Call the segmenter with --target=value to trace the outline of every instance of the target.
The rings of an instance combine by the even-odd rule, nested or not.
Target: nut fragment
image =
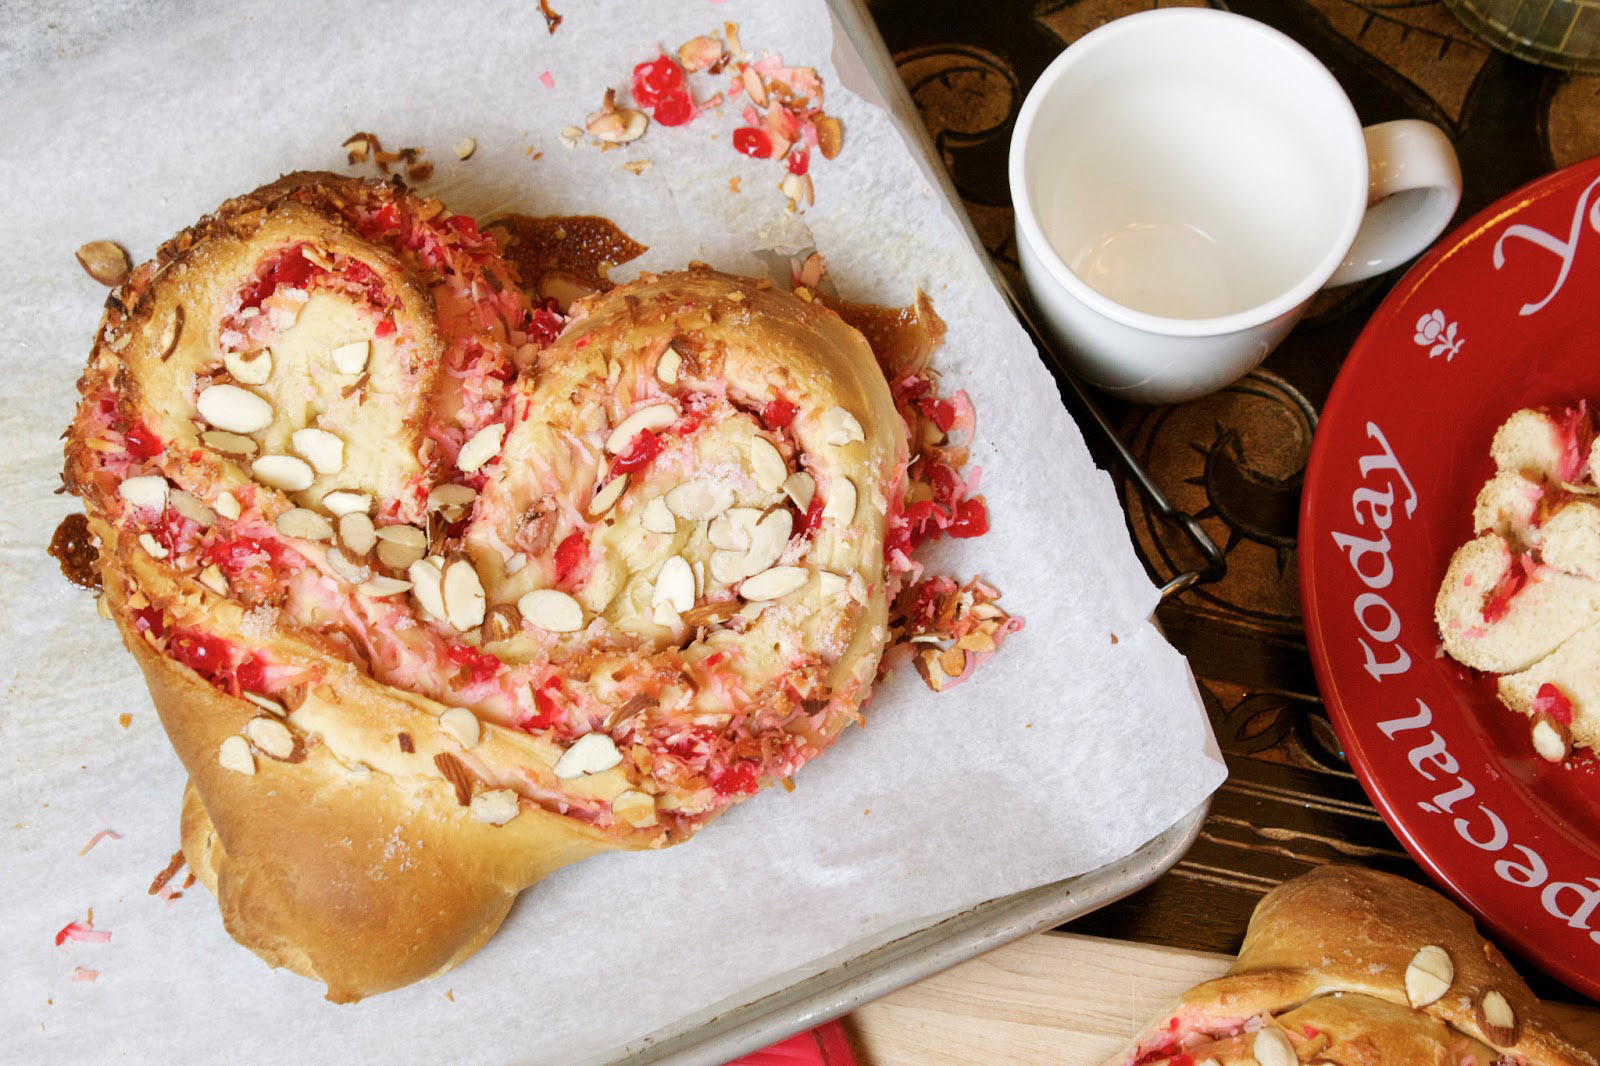
[[[508,639],[522,629],[522,621],[519,609],[514,604],[506,603],[497,605],[487,610],[482,629],[482,639],[485,644]]]
[[[683,623],[692,628],[719,623],[737,614],[742,605],[738,600],[726,600],[722,601],[699,603],[681,615]]]
[[[664,562],[657,576],[652,596],[652,607],[668,602],[678,614],[687,611],[693,606],[695,598],[694,574],[687,561],[675,554]]]
[[[245,724],[245,735],[256,748],[270,757],[280,760],[287,760],[293,755],[294,747],[293,736],[283,723],[274,718],[257,716]]]
[[[486,611],[486,596],[479,577],[472,563],[464,558],[451,561],[442,571],[441,595],[445,609],[445,618],[457,630],[464,631],[474,628],[483,622]]]
[[[208,528],[215,524],[215,514],[193,495],[181,489],[173,489],[169,495],[169,503],[173,510],[203,528]]]
[[[477,499],[477,491],[470,486],[446,483],[435,486],[430,492],[427,499],[428,508],[434,510],[462,510],[471,506]]]
[[[378,559],[383,565],[395,570],[406,570],[425,556],[427,551],[427,536],[422,530],[410,525],[392,525],[376,529]]]
[[[216,428],[235,433],[246,434],[260,431],[270,425],[274,411],[266,400],[238,386],[227,384],[214,384],[206,387],[197,397],[196,406],[202,418]]]
[[[322,504],[333,516],[342,518],[347,515],[356,513],[367,514],[371,505],[371,497],[365,493],[337,489],[327,492],[322,499]]]
[[[826,570],[818,571],[819,589],[824,599],[832,600],[843,594],[846,588],[847,582],[843,576]]]
[[[205,446],[226,456],[237,458],[250,458],[256,455],[258,447],[255,441],[246,436],[222,430],[213,429],[202,432],[200,436],[201,441]]]
[[[330,360],[338,373],[351,376],[360,374],[365,368],[369,360],[371,352],[371,343],[368,339],[340,345],[329,353]]]
[[[364,511],[352,511],[339,517],[337,527],[339,541],[349,551],[357,556],[366,556],[376,544],[376,536],[373,523]]]
[[[835,159],[842,148],[842,126],[838,119],[827,116],[816,119],[815,126],[818,137],[818,146],[825,159]]]
[[[248,385],[263,385],[269,381],[273,370],[273,359],[270,349],[264,348],[254,352],[227,352],[224,356],[224,366],[235,381]]]
[[[1490,1043],[1504,1049],[1516,1045],[1520,1035],[1519,1023],[1515,1013],[1503,994],[1494,989],[1483,995],[1477,1007],[1477,1017],[1480,1027]]]
[[[439,720],[441,727],[453,737],[464,748],[474,748],[481,740],[481,726],[478,718],[472,711],[461,707],[450,707],[441,713]]]
[[[358,592],[372,598],[384,598],[404,592],[412,588],[411,582],[380,575],[370,578],[359,585]]]
[[[464,472],[475,472],[500,452],[504,439],[506,428],[503,423],[495,423],[481,429],[462,446],[457,459],[457,467]]]
[[[287,713],[286,708],[278,701],[264,695],[247,690],[242,690],[241,695],[248,701],[260,708],[278,717],[285,717]]]
[[[1446,993],[1453,982],[1454,972],[1453,962],[1445,949],[1436,945],[1427,945],[1417,951],[1405,972],[1405,983],[1408,999],[1413,1007],[1421,1008],[1436,1001]]]
[[[547,631],[556,633],[575,632],[583,628],[583,609],[576,599],[564,592],[547,588],[530,591],[518,600],[517,607],[525,621]]]
[[[242,512],[237,499],[230,492],[221,492],[213,503],[215,512],[230,521],[238,520]]]
[[[609,512],[616,504],[625,490],[629,479],[627,473],[609,480],[595,493],[587,508],[588,514],[592,517],[600,517]]]
[[[664,499],[666,507],[676,516],[692,521],[713,519],[731,507],[734,500],[733,490],[723,483],[705,478],[695,478],[677,485],[666,493]]]
[[[297,507],[285,511],[277,517],[275,525],[279,533],[287,537],[313,541],[323,541],[332,539],[334,531],[332,523],[324,516],[307,508]]]
[[[197,580],[203,585],[219,595],[227,596],[230,592],[230,587],[226,577],[217,564],[209,564],[200,571]]]
[[[516,817],[519,812],[519,804],[517,795],[512,789],[496,789],[477,793],[471,798],[470,813],[475,820],[495,825],[501,825]]]
[[[655,372],[658,380],[669,386],[677,385],[682,357],[677,351],[669,347],[661,356],[657,363]]]
[[[1299,1058],[1287,1034],[1281,1029],[1268,1026],[1257,1031],[1252,1043],[1252,1054],[1260,1066],[1297,1066]]]
[[[301,491],[310,487],[316,478],[310,465],[298,458],[284,455],[267,455],[254,460],[251,465],[251,472],[256,479],[266,485],[285,491]]]
[[[768,102],[768,95],[759,73],[752,67],[744,65],[741,76],[743,85],[753,104],[758,107],[765,107]]]
[[[218,756],[219,764],[226,769],[249,776],[256,772],[255,761],[248,742],[243,736],[235,735],[226,738],[219,747]]]
[[[815,493],[815,482],[811,475],[802,471],[797,471],[784,480],[781,487],[802,514],[808,511]]]
[[[740,594],[745,600],[760,601],[776,599],[795,591],[805,584],[809,572],[803,567],[786,566],[766,569],[744,580],[739,589]]]
[[[612,801],[611,806],[613,814],[634,828],[649,828],[658,824],[655,799],[648,794],[637,790],[627,790],[617,795]]]
[[[361,585],[373,577],[371,568],[351,559],[342,549],[331,547],[326,551],[325,560],[329,568],[344,582],[354,585]]]
[[[651,499],[642,510],[640,520],[644,529],[652,533],[675,534],[677,529],[676,518],[667,506],[664,497],[658,496]]]
[[[687,72],[695,72],[709,70],[722,62],[725,53],[722,42],[717,38],[709,36],[696,36],[680,46],[677,53],[680,62]]]
[[[466,137],[456,143],[454,150],[459,160],[465,161],[471,158],[477,148],[477,143],[474,138]]]
[[[846,476],[838,475],[830,483],[829,494],[822,513],[824,519],[835,520],[847,525],[852,522],[857,508],[857,490],[852,481]]]
[[[436,559],[431,557],[418,560],[410,564],[407,573],[412,585],[412,593],[422,608],[435,618],[443,620],[447,617],[442,594],[442,570]]]
[[[865,440],[864,431],[858,419],[844,408],[836,406],[825,411],[821,417],[821,426],[824,442],[834,446],[844,446],[854,442],[861,442]]]
[[[165,510],[169,496],[169,487],[165,478],[159,475],[140,475],[124,479],[118,486],[118,495],[134,507],[158,511]]]
[[[781,555],[792,532],[793,522],[792,513],[786,509],[779,509],[771,512],[757,522],[753,530],[745,573],[755,573],[773,566]]]
[[[622,756],[612,739],[604,733],[590,732],[579,738],[558,760],[554,768],[555,775],[560,779],[565,780],[588,774],[603,772],[616,766],[621,762]]]
[[[137,540],[142,549],[154,559],[158,560],[167,558],[169,554],[168,550],[156,541],[149,532],[139,533]]]
[[[590,118],[585,127],[589,134],[602,141],[610,143],[626,143],[636,140],[643,135],[650,122],[642,111],[624,108],[608,112],[602,112]]]
[[[779,450],[769,441],[760,436],[751,438],[750,451],[750,461],[757,485],[765,492],[777,492],[789,473]]]
[[[304,428],[292,432],[291,441],[294,451],[312,465],[316,472],[323,474],[333,474],[342,469],[344,461],[344,442],[335,434],[316,428]]]
[[[113,241],[98,240],[83,244],[74,255],[80,265],[93,280],[106,286],[117,286],[127,279],[130,269],[130,260],[125,250]]]
[[[605,451],[609,454],[616,454],[624,450],[641,431],[648,430],[654,431],[664,429],[673,424],[678,417],[676,409],[671,404],[654,404],[634,412],[617,425],[605,441]]]
[[[1533,745],[1538,755],[1549,762],[1558,763],[1563,761],[1571,754],[1571,740],[1569,727],[1545,713],[1539,713],[1534,718],[1531,732]]]

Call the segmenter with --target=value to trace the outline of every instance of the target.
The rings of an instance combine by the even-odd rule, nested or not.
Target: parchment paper
[[[580,1062],[599,1059],[628,1041],[914,921],[1091,869],[1127,854],[1199,803],[1224,775],[1185,663],[1147,622],[1157,598],[1132,552],[1109,478],[1094,468],[1050,380],[887,114],[844,89],[832,62],[833,30],[822,2],[559,3],[567,21],[551,37],[532,1],[432,4],[292,0],[219,9],[195,2],[51,4],[11,3],[0,31],[0,185],[7,203],[0,281],[0,611],[5,685],[0,741],[8,766],[0,801],[5,877],[0,884],[0,1057],[29,1062],[140,1061]],[[796,792],[764,792],[679,849],[599,857],[557,874],[526,895],[486,949],[447,977],[347,1008],[324,1003],[317,984],[268,968],[229,940],[203,888],[167,906],[144,892],[175,846],[181,777],[134,667],[87,594],[67,587],[43,547],[74,501],[56,495],[59,444],[105,291],[81,274],[72,253],[85,240],[117,239],[138,258],[223,199],[294,168],[345,168],[340,142],[357,129],[425,149],[438,170],[426,187],[461,212],[602,213],[652,248],[634,270],[704,260],[725,269],[763,272],[757,249],[819,247],[842,296],[903,304],[923,286],[951,328],[936,366],[972,396],[980,418],[975,453],[995,528],[979,541],[944,542],[928,556],[935,569],[987,576],[1028,624],[972,682],[935,696],[908,670],[880,687],[867,723],[798,775]],[[559,140],[654,50],[719,28],[737,21],[745,46],[819,69],[846,139],[839,159],[814,163],[817,204],[798,218],[785,214],[778,165],[739,158],[728,144],[739,106],[609,153]],[[110,943],[53,945],[52,934],[91,906]],[[120,832],[81,857],[78,850],[103,827]],[[480,147],[459,163],[451,146],[470,135]],[[99,970],[97,982],[72,981],[75,966]],[[641,177],[621,166],[650,158]]]

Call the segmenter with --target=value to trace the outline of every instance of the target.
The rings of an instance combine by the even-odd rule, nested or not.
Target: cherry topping
[[[160,439],[143,423],[139,422],[130,427],[125,434],[125,441],[128,451],[137,458],[144,459],[154,458],[162,453],[163,445]]]
[[[171,656],[201,675],[215,681],[226,677],[230,666],[229,645],[218,637],[196,631],[184,631],[174,634],[168,648]]]
[[[470,682],[475,684],[494,679],[502,665],[501,661],[493,654],[468,645],[450,644],[447,654],[451,662],[470,668]]]
[[[792,422],[797,410],[794,404],[780,397],[768,402],[762,409],[760,415],[761,420],[766,427],[772,430],[777,430],[785,428]]]
[[[557,547],[554,555],[556,584],[562,584],[588,557],[588,547],[585,536],[580,532],[574,532],[563,539]]]
[[[744,127],[735,130],[732,136],[736,151],[753,158],[769,158],[772,153],[771,137],[763,130],[753,127]]]
[[[787,168],[791,173],[801,177],[807,173],[809,165],[809,151],[802,149],[791,152],[787,160]]]
[[[694,107],[687,90],[679,89],[663,95],[655,107],[653,113],[654,119],[663,126],[680,126],[690,121],[694,114]]]
[[[748,760],[739,760],[713,771],[710,777],[712,788],[721,796],[728,796],[754,793],[758,788],[759,763]]]
[[[240,663],[234,673],[239,686],[243,690],[266,694],[267,690],[266,683],[266,661],[258,655],[251,654]]]
[[[640,431],[629,443],[627,447],[612,460],[611,471],[613,475],[634,472],[646,466],[662,451],[663,445],[661,439],[654,431],[646,429]]]
[[[947,400],[934,397],[921,397],[916,402],[917,407],[943,432],[948,433],[956,421],[956,410],[954,404]]]
[[[980,496],[964,500],[957,506],[956,513],[947,530],[953,538],[969,538],[982,535],[989,530],[989,522],[984,498]]]
[[[1555,685],[1547,682],[1539,688],[1530,708],[1534,714],[1543,713],[1559,723],[1570,726],[1573,714],[1573,707],[1571,701],[1562,690]]]
[[[631,86],[633,98],[641,106],[654,107],[669,93],[680,88],[683,82],[683,72],[675,62],[666,56],[660,56],[656,59],[639,64],[634,68]]]

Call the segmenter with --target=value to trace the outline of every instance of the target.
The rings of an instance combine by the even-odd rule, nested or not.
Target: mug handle
[[[1349,253],[1325,285],[1332,287],[1363,280],[1398,266],[1423,250],[1446,229],[1459,203],[1463,184],[1456,152],[1444,132],[1431,123],[1407,119],[1376,124],[1363,129],[1367,149],[1369,173],[1368,206]]]

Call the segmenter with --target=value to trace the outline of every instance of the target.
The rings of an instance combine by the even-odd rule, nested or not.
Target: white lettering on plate
[[[1589,198],[1600,185],[1600,179],[1595,179],[1581,194],[1573,213],[1568,235],[1565,240],[1531,225],[1520,223],[1509,226],[1497,239],[1493,248],[1492,258],[1495,269],[1501,269],[1505,264],[1505,244],[1510,238],[1523,240],[1556,256],[1561,261],[1557,276],[1553,285],[1543,298],[1535,302],[1522,304],[1518,315],[1525,316],[1537,313],[1553,299],[1565,284],[1575,257],[1587,210],[1587,220],[1590,228],[1600,233],[1600,199],[1590,206]]]

